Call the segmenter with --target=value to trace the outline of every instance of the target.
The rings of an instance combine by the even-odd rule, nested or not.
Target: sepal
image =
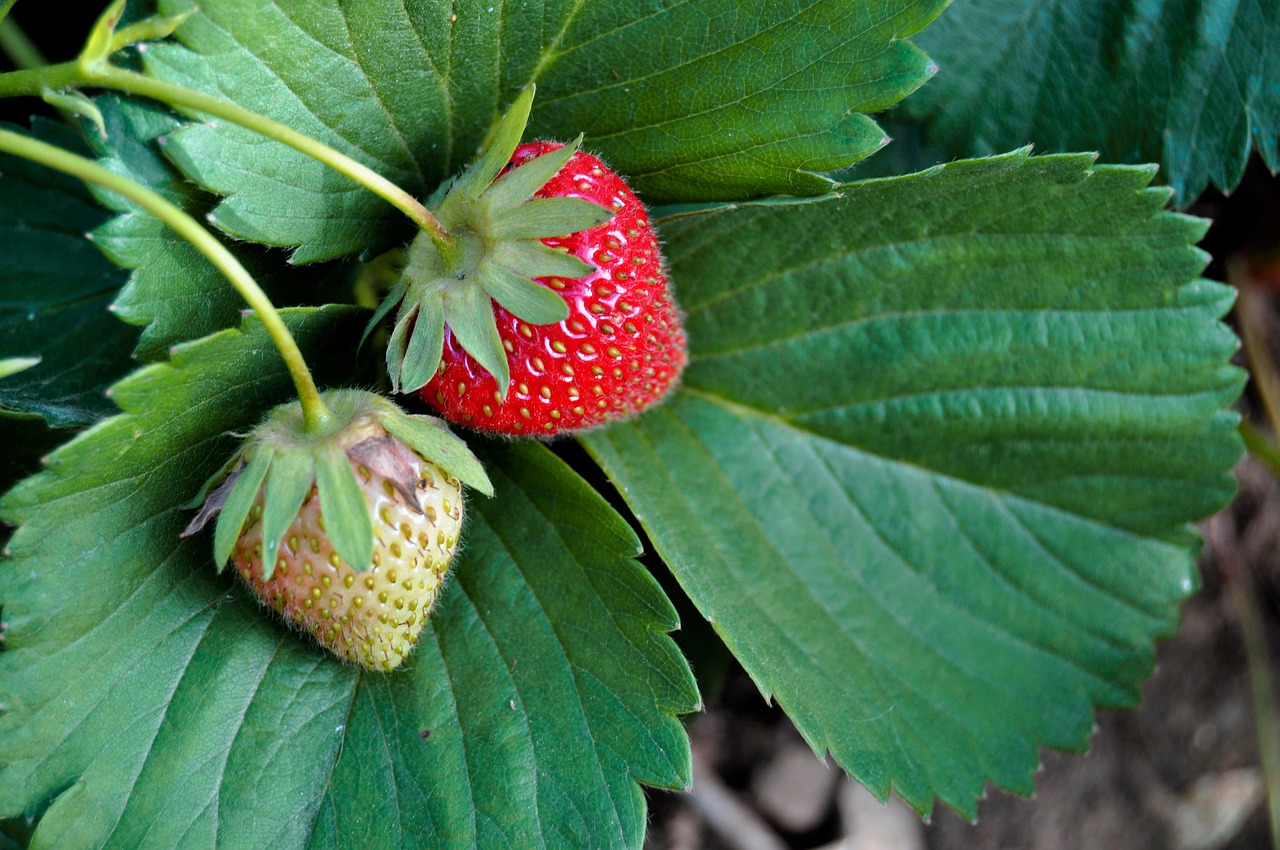
[[[499,391],[504,398],[510,381],[510,371],[506,353],[502,345],[489,295],[480,284],[459,289],[444,299],[445,322],[452,331],[459,344],[486,370],[495,378]]]
[[[444,258],[427,233],[420,233],[408,250],[408,261],[399,281],[366,328],[365,336],[397,308],[398,314],[388,344],[386,360],[392,391],[403,394],[419,390],[433,380],[443,356],[445,331],[450,330],[460,347],[494,378],[501,398],[505,398],[510,382],[510,368],[494,315],[494,301],[528,324],[547,325],[566,320],[571,310],[563,297],[536,279],[550,277],[577,279],[593,273],[594,265],[543,244],[540,239],[566,236],[605,224],[615,212],[594,202],[576,198],[537,198],[536,193],[561,171],[577,151],[582,136],[569,145],[536,156],[503,173],[520,142],[531,107],[535,87],[531,85],[519,95],[499,125],[490,144],[474,164],[444,190],[433,195],[435,214],[459,245],[459,258]]]
[[[432,417],[409,415],[384,397],[360,390],[331,390],[321,396],[331,415],[331,424],[319,433],[307,430],[299,402],[277,406],[246,439],[244,444],[224,468],[222,480],[205,484],[208,495],[197,515],[181,535],[186,538],[200,531],[215,515],[214,558],[220,572],[225,566],[247,524],[259,519],[262,524],[262,581],[271,579],[289,528],[314,487],[318,492],[324,529],[337,555],[359,572],[372,561],[373,525],[357,471],[362,466],[390,480],[411,507],[417,503],[414,452],[461,482],[492,496],[493,487],[483,468],[462,440],[450,433],[442,421]],[[254,508],[261,494],[260,513]]]

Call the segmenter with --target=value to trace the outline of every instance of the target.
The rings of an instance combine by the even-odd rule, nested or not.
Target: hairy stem
[[[282,356],[294,382],[303,408],[307,427],[314,431],[323,429],[333,417],[322,400],[301,352],[278,312],[254,279],[225,246],[189,215],[151,190],[78,155],[10,131],[0,130],[0,152],[7,152],[36,162],[115,192],[134,202],[169,226],[212,262],[256,313]]]
[[[16,0],[0,0],[0,21],[3,21],[16,3]]]

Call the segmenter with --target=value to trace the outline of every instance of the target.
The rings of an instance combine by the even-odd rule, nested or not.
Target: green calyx
[[[568,305],[562,297],[534,279],[542,277],[580,278],[594,271],[594,267],[565,252],[545,246],[540,239],[567,235],[601,225],[613,217],[612,211],[585,199],[533,197],[560,170],[579,148],[581,137],[565,147],[535,157],[499,177],[519,144],[531,107],[534,90],[532,85],[521,94],[501,122],[491,145],[448,189],[433,212],[454,240],[447,257],[427,233],[420,233],[408,249],[408,259],[400,279],[369,323],[371,330],[398,306],[399,312],[387,349],[387,369],[395,392],[415,392],[430,381],[440,365],[446,326],[452,331],[459,344],[494,377],[504,397],[510,380],[508,361],[499,336],[492,304],[496,302],[528,324],[553,324],[569,317]]]
[[[321,395],[332,416],[332,424],[321,433],[307,428],[299,401],[278,406],[257,426],[231,461],[206,484],[204,504],[182,535],[187,537],[200,531],[215,515],[214,556],[218,570],[223,569],[245,525],[260,490],[264,489],[261,519],[263,580],[269,580],[274,570],[281,541],[314,486],[317,490],[326,530],[338,555],[357,570],[370,563],[373,547],[372,521],[352,462],[366,465],[396,482],[411,506],[415,485],[402,452],[410,449],[466,484],[490,496],[494,490],[482,466],[462,440],[450,433],[440,419],[406,413],[382,396],[358,390],[332,390]]]

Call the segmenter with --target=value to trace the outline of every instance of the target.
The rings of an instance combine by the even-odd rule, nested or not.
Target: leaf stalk
[[[297,390],[308,429],[316,432],[326,429],[332,420],[332,415],[323,401],[297,344],[274,306],[251,275],[226,247],[192,217],[153,191],[88,159],[54,146],[10,131],[0,130],[0,151],[33,161],[122,195],[162,221],[199,251],[217,267],[260,319],[284,360]]]
[[[445,260],[453,266],[461,262],[461,250],[454,238],[428,209],[408,192],[367,166],[307,135],[232,102],[117,67],[104,60],[79,60],[0,74],[0,98],[19,96],[42,96],[44,91],[86,87],[104,88],[156,100],[176,108],[204,114],[239,125],[286,145],[343,175],[380,197],[407,216],[427,235]],[[127,39],[145,35],[155,29],[142,22],[119,32],[111,46],[113,50],[126,46]]]

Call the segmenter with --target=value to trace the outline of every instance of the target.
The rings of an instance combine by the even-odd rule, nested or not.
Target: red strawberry
[[[581,278],[539,277],[537,282],[558,292],[569,305],[569,317],[553,325],[528,324],[495,302],[498,332],[510,363],[511,375],[505,400],[500,397],[496,380],[465,351],[451,332],[446,331],[441,369],[419,394],[450,420],[505,433],[548,434],[587,429],[614,419],[632,416],[659,401],[677,380],[686,362],[686,343],[680,316],[671,297],[656,234],[641,203],[621,179],[594,156],[580,151],[534,197],[579,197],[615,211],[613,218],[604,224],[565,236],[541,239],[594,266],[595,270]],[[517,165],[564,146],[553,142],[535,142],[519,146],[510,162]]]
[[[449,419],[489,431],[547,436],[583,430],[636,414],[659,401],[676,382],[687,361],[685,333],[669,289],[656,234],[643,206],[622,180],[595,157],[577,150],[577,143],[538,142],[517,146],[533,93],[526,90],[505,119],[492,146],[444,195],[434,212],[455,241],[448,251],[422,233],[412,246],[402,279],[374,319],[400,308],[386,356],[394,390],[417,393]]]
[[[232,471],[218,486],[183,536],[198,532],[216,513],[215,556],[220,569],[229,555],[243,581],[259,598],[340,658],[377,670],[392,670],[407,657],[427,619],[456,550],[462,523],[462,485],[449,468],[485,489],[489,481],[464,445],[429,418],[408,416],[383,399],[360,391],[335,391],[325,396],[338,421],[318,435],[306,429],[299,403],[279,407],[251,435],[234,461]],[[441,464],[427,458],[437,454]]]

